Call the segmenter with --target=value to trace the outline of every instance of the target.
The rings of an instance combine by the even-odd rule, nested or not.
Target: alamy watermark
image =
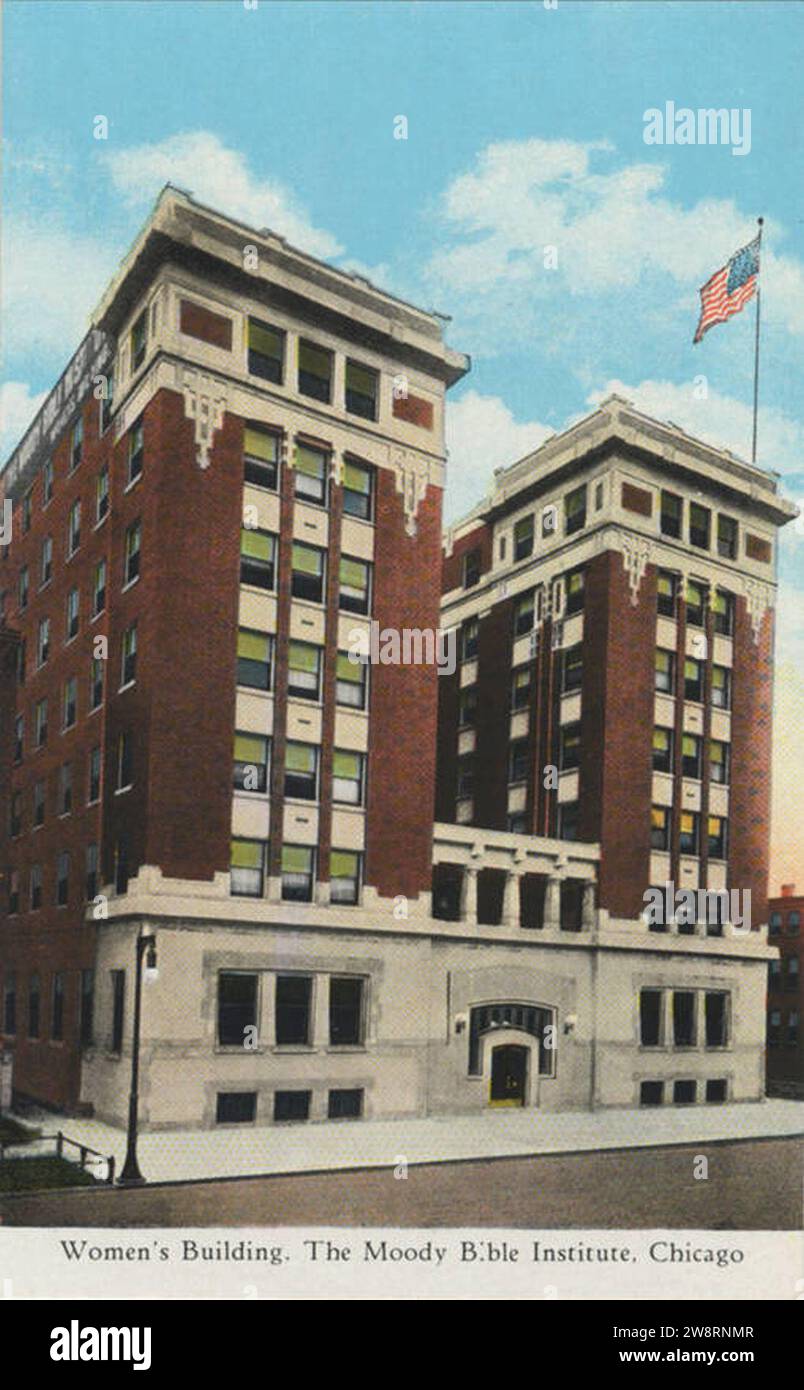
[[[697,923],[716,925],[728,924],[733,934],[747,934],[751,929],[751,890],[725,890],[681,888],[677,890],[671,880],[662,887],[651,887],[645,890],[643,901],[645,905],[642,915],[648,925],[665,927],[670,924],[693,926]]]
[[[664,108],[648,108],[643,115],[643,140],[646,145],[730,145],[732,155],[745,156],[751,152],[751,108],[676,108],[674,101],[666,101]]]
[[[452,675],[457,668],[457,629],[381,628],[377,620],[371,620],[368,628],[354,629],[349,634],[348,659],[354,664],[387,665],[436,665],[439,675]]]

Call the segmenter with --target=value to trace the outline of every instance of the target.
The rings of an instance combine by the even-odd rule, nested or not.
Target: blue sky
[[[749,447],[754,306],[692,347],[700,284],[754,233],[756,215],[764,214],[761,463],[782,473],[790,496],[804,500],[804,425],[801,414],[804,325],[804,182],[801,178],[804,6],[770,1],[541,3],[276,3],[235,0],[5,0],[3,455],[76,346],[102,288],[167,178],[256,226],[268,225],[317,254],[360,271],[403,296],[452,316],[449,339],[473,358],[473,371],[449,406],[449,508],[454,516],[482,496],[493,468],[513,460],[616,388],[645,409],[745,455]],[[751,110],[751,149],[742,157],[723,145],[647,145],[643,113],[668,101],[679,107]],[[789,526],[782,545],[778,659],[804,668],[804,527]],[[108,118],[108,140],[94,139],[93,121]],[[407,117],[408,139],[394,139],[394,119]],[[559,265],[545,269],[544,247],[555,246]]]

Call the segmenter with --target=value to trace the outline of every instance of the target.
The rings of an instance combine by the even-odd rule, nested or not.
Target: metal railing
[[[61,1130],[53,1134],[34,1135],[28,1140],[0,1141],[0,1163],[7,1157],[26,1157],[41,1156],[42,1152],[40,1145],[55,1144],[55,1156],[68,1162],[76,1162],[83,1172],[96,1165],[91,1160],[99,1160],[106,1165],[106,1177],[97,1179],[108,1185],[114,1184],[116,1160],[113,1155],[103,1154],[86,1145],[72,1139]],[[77,1150],[77,1158],[72,1157],[70,1150]]]

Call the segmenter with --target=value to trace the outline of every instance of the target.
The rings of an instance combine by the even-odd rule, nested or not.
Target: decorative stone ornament
[[[426,494],[430,471],[427,460],[403,450],[395,450],[392,455],[397,491],[402,494],[406,534],[411,537],[417,536],[417,515],[419,506]]]
[[[623,564],[628,576],[629,587],[631,592],[631,602],[633,606],[637,606],[640,585],[646,571],[647,565],[651,557],[651,546],[646,538],[625,534],[621,537],[623,550]]]
[[[202,470],[210,466],[209,452],[212,446],[214,434],[222,427],[224,412],[227,407],[226,383],[211,375],[193,369],[183,368],[181,386],[184,398],[186,418],[194,421],[195,428],[194,433],[198,465]]]

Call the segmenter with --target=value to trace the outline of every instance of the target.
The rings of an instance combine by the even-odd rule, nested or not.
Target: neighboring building
[[[801,1024],[804,1007],[804,984],[802,980],[802,914],[804,910],[804,897],[795,895],[795,884],[782,885],[781,896],[769,902],[769,944],[778,948],[779,954],[769,962],[767,1013],[767,1080],[769,1094],[804,1096],[804,1053]]]
[[[492,508],[456,530],[447,570],[446,621],[463,625],[461,677],[439,676],[433,663],[359,665],[347,659],[357,631],[434,631],[439,624],[445,392],[469,367],[443,340],[443,321],[166,188],[97,310],[88,336],[9,463],[2,481],[14,505],[14,535],[0,562],[5,617],[0,630],[0,829],[6,892],[0,935],[0,1042],[14,1053],[16,1093],[124,1123],[130,1075],[135,941],[141,931],[157,936],[159,979],[143,985],[140,1115],[146,1128],[466,1111],[516,1103],[553,1109],[754,1099],[763,1093],[764,996],[770,950],[761,929],[740,937],[727,925],[652,932],[640,915],[644,887],[666,879],[754,889],[754,926],[763,921],[774,528],[792,513],[766,475],[614,403],[498,478]],[[684,534],[667,541],[647,508],[666,480],[674,498],[700,487],[724,553],[690,552]],[[739,596],[697,622],[681,601],[672,612],[656,565]],[[681,666],[660,696],[652,693],[656,640]],[[655,727],[677,734],[667,771],[650,769]],[[560,814],[534,775],[557,749]],[[550,598],[534,596],[541,641],[525,629],[523,592],[547,580]],[[526,514],[538,497],[538,562],[526,555]],[[667,848],[651,845],[650,806],[666,809]],[[541,505],[562,498],[558,524],[542,542]],[[703,740],[697,792],[683,735]],[[694,856],[682,812],[709,828]],[[701,700],[677,684],[694,658]],[[456,717],[477,687],[477,726]],[[464,757],[476,735],[475,794]]]

